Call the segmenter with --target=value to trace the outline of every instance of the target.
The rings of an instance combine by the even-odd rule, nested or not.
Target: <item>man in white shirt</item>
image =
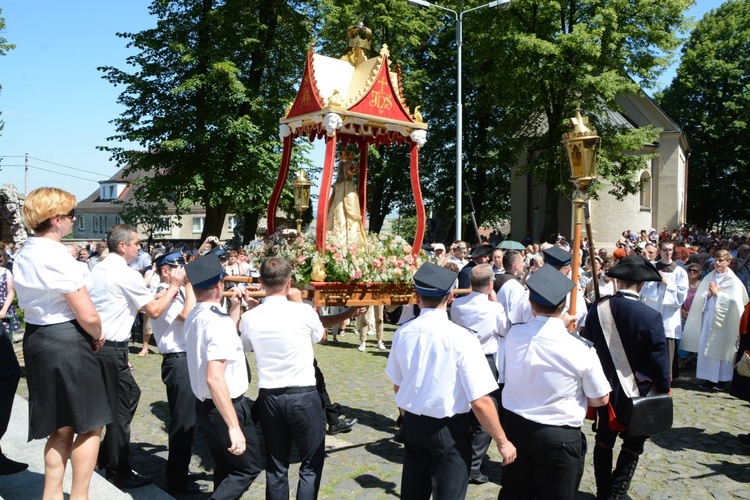
[[[454,262],[458,266],[459,270],[463,268],[468,262],[466,259],[467,246],[466,242],[462,241],[455,241],[451,247],[452,255],[446,260],[449,262]]]
[[[151,479],[135,473],[130,466],[129,454],[130,426],[140,398],[140,389],[133,377],[128,365],[128,348],[132,325],[138,311],[143,310],[151,319],[160,316],[175,297],[184,277],[184,270],[180,269],[174,273],[167,292],[156,300],[147,288],[142,275],[127,265],[137,256],[140,246],[136,230],[131,226],[122,224],[112,227],[107,236],[107,243],[110,255],[91,270],[93,284],[90,293],[91,299],[102,320],[102,328],[105,333],[105,342],[96,354],[100,364],[113,420],[106,428],[106,433],[100,447],[98,461],[100,468],[106,468],[107,478],[120,488],[137,488],[151,483]]]
[[[515,250],[510,250],[505,253],[503,261],[505,271],[504,275],[496,276],[495,288],[498,303],[502,304],[505,310],[509,323],[509,327],[515,324],[526,323],[530,321],[533,317],[530,304],[528,299],[529,295],[525,287],[522,283],[529,274],[528,268],[524,271],[526,265],[524,259],[521,253]],[[535,266],[536,260],[531,261]],[[499,281],[501,285],[497,287]]]
[[[517,457],[515,447],[506,437],[493,401],[488,395],[498,387],[477,339],[467,330],[451,322],[448,318],[446,308],[456,276],[454,272],[431,263],[424,263],[413,277],[421,315],[401,326],[395,333],[391,352],[386,365],[386,373],[393,382],[397,405],[402,412],[405,450],[400,497],[405,499],[422,498],[464,498],[468,487],[471,450],[469,427],[469,409],[473,410],[480,423],[496,443],[505,465],[511,462]]]
[[[476,336],[495,379],[500,385],[489,394],[498,409],[501,408],[501,389],[504,382],[504,343],[509,324],[505,310],[497,301],[493,289],[495,277],[492,266],[488,264],[480,264],[470,270],[470,277],[471,292],[467,295],[454,300],[451,307],[451,318],[453,322],[470,330]],[[475,484],[485,484],[489,479],[480,470],[484,458],[491,443],[491,437],[484,430],[476,419],[472,417],[472,460],[469,481]],[[498,366],[496,357],[503,360]]]
[[[196,297],[196,305],[185,320],[186,351],[191,389],[199,401],[196,406],[197,420],[204,433],[210,451],[215,462],[213,499],[236,499],[241,497],[261,472],[260,445],[251,414],[252,402],[244,396],[249,384],[249,372],[241,341],[237,333],[241,299],[239,288],[233,287],[229,314],[224,313],[221,307],[224,289],[223,268],[216,254],[210,253],[185,266],[186,271]]]
[[[317,314],[311,306],[287,300],[291,282],[291,268],[286,260],[279,258],[268,258],[260,267],[260,283],[265,288],[266,296],[262,304],[243,314],[240,323],[241,336],[245,349],[254,351],[258,373],[259,394],[256,406],[265,441],[266,457],[266,499],[289,500],[288,470],[290,460],[291,442],[295,443],[299,451],[300,462],[297,498],[317,498],[324,464],[326,424],[320,397],[316,389],[315,371],[313,366],[314,356],[312,344],[326,340],[326,332]]]

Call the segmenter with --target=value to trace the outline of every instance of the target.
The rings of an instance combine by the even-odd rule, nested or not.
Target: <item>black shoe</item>
[[[404,443],[403,429],[400,426],[398,430],[392,439],[395,442],[402,444]]]
[[[6,456],[4,454],[0,454],[0,475],[9,475],[18,473],[27,469],[29,464],[14,461],[10,459]]]
[[[737,440],[744,444],[749,445],[750,445],[750,434],[741,434],[737,436]]]
[[[718,382],[713,388],[714,391],[721,392],[725,390],[726,388],[726,382]]]
[[[203,484],[198,484],[194,482],[189,482],[186,486],[178,488],[168,488],[167,492],[173,495],[185,495],[200,494],[205,492],[208,490],[208,486]]]
[[[153,480],[152,478],[143,476],[133,471],[130,475],[124,476],[120,474],[115,475],[108,479],[117,487],[121,489],[129,489],[138,488],[152,484]]]
[[[714,389],[717,385],[716,383],[710,381],[706,381],[700,385],[699,388],[703,390],[710,390]]]
[[[334,435],[351,431],[351,429],[357,422],[356,418],[347,419],[349,418],[343,418],[333,425],[329,425],[327,433],[329,435]]]
[[[473,472],[473,470],[470,474],[469,481],[470,484],[484,484],[488,482],[489,478],[485,475],[480,472]]]

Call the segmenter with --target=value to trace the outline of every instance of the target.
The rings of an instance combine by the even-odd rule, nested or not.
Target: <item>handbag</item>
[[[630,401],[624,415],[618,415],[618,419],[628,426],[628,433],[633,436],[648,436],[669,430],[673,423],[673,401],[670,394],[657,394],[653,386],[645,396],[641,396],[634,374],[630,366],[623,348],[621,339],[612,315],[609,299],[600,302],[597,308],[602,329],[620,384]]]
[[[735,369],[740,376],[746,377],[750,377],[750,354],[746,349],[738,361],[735,365]]]

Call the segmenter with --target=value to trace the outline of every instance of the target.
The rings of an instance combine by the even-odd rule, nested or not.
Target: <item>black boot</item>
[[[625,496],[629,488],[630,483],[636,471],[639,456],[632,453],[625,449],[622,449],[618,457],[617,463],[612,475],[611,489],[609,498],[615,500]]]
[[[596,486],[596,496],[597,500],[601,500],[609,498],[611,488],[612,476],[612,472],[613,450],[610,448],[606,448],[596,444],[594,448],[593,458]]]

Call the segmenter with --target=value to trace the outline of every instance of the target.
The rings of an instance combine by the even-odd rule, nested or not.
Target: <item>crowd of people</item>
[[[734,371],[736,335],[748,332],[748,241],[683,226],[677,231],[626,231],[610,250],[582,248],[582,268],[573,273],[571,248],[561,236],[552,245],[525,241],[525,250],[505,250],[487,242],[472,247],[461,241],[431,246],[430,259],[413,277],[417,304],[402,309],[384,372],[394,386],[404,446],[402,498],[464,498],[469,484],[489,481],[483,470],[489,446],[495,442],[504,465],[500,498],[574,498],[583,474],[587,446],[581,430],[585,416],[595,419],[594,468],[598,498],[622,498],[627,492],[648,436],[629,434],[628,403],[633,396],[669,392],[685,352],[697,353],[697,374],[704,390],[721,391],[731,382],[731,394],[750,401],[750,384]],[[246,249],[223,247],[215,236],[199,244],[158,244],[149,252],[142,248],[135,228],[122,224],[111,228],[105,240],[81,246],[63,244],[75,221],[75,197],[57,188],[40,188],[27,195],[22,217],[33,234],[20,249],[0,245],[0,318],[0,439],[6,429],[21,372],[12,347],[12,333],[20,327],[13,297],[25,314],[23,347],[29,393],[29,439],[46,439],[44,498],[63,498],[62,478],[69,459],[74,470],[70,498],[87,498],[92,472],[98,467],[113,484],[124,489],[145,486],[153,480],[132,469],[129,456],[130,428],[141,394],[129,366],[128,353],[134,323],[141,321],[145,356],[151,334],[162,357],[162,376],[170,412],[166,485],[171,494],[197,494],[207,490],[188,471],[196,427],[204,434],[215,465],[212,498],[240,498],[265,467],[267,498],[289,499],[288,469],[292,442],[300,452],[298,498],[317,498],[323,476],[325,435],[351,431],[357,419],[344,418],[329,397],[312,348],[353,318],[360,318],[360,350],[365,350],[367,330],[374,327],[381,350],[384,307],[313,310],[293,286],[289,262],[274,256],[253,267]],[[228,276],[255,276],[266,295],[262,301],[224,278]],[[259,392],[255,402],[245,397],[252,372],[244,354],[254,351]],[[14,474],[28,467],[0,453],[0,474]],[[255,424],[260,424],[264,445],[262,451]],[[619,436],[622,442],[616,460],[614,450]]]

